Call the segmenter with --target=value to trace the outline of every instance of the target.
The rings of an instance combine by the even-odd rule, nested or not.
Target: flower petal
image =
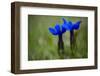
[[[74,29],[71,28],[73,27],[73,23],[70,21],[69,21],[67,26],[69,27],[70,31]]]
[[[62,18],[63,22],[63,24],[67,24],[67,22],[65,18]]]
[[[65,30],[71,30],[72,28],[72,22],[71,21],[67,22],[63,17],[63,25],[61,25],[65,28],[67,29]]]
[[[56,24],[55,27],[57,33],[60,34],[61,34],[60,25],[58,24]]]
[[[49,30],[53,35],[57,35],[58,34],[55,29],[50,27]]]
[[[62,25],[62,33],[65,33],[66,31],[66,27],[65,29]]]
[[[73,23],[73,29],[78,30],[80,26],[81,21],[77,21],[74,25]]]

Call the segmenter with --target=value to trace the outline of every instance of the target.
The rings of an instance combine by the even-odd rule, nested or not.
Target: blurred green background
[[[50,27],[54,27],[56,23],[62,24],[63,23],[62,18],[64,18],[69,21],[75,22],[79,20],[83,21],[82,22],[80,26],[80,29],[76,31],[75,32],[75,42],[74,47],[71,51],[70,46],[70,34],[67,30],[67,32],[63,34],[64,48],[65,53],[64,56],[65,54],[65,59],[80,58],[87,58],[88,56],[88,18],[86,17],[77,17],[61,16],[54,16],[38,15],[28,15],[28,60],[47,60],[60,59],[60,56],[59,58],[57,47],[58,49],[58,36],[55,36],[50,33],[48,29]],[[72,53],[73,51],[73,55]]]

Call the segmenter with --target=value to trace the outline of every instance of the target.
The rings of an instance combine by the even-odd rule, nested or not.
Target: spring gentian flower
[[[71,31],[75,30],[79,30],[80,25],[81,21],[77,21],[76,23],[72,23],[71,21],[67,21],[63,18],[62,17],[63,23],[63,25],[62,26],[68,30]]]
[[[81,21],[78,21],[74,23],[70,22],[72,21],[67,21],[63,18],[62,17],[63,23],[63,25],[62,25],[65,29],[70,31],[70,42],[71,48],[72,50],[72,46],[74,42],[74,30],[79,30]]]
[[[58,24],[56,24],[54,28],[50,27],[49,26],[49,31],[52,35],[57,36],[58,36],[58,52],[60,56],[63,54],[64,54],[64,45],[62,36],[64,32],[65,34],[66,30],[63,26],[61,26]]]
[[[66,32],[66,29],[62,26],[61,26],[58,24],[56,24],[54,28],[50,27],[49,28],[50,33],[52,33],[54,35],[61,35]]]

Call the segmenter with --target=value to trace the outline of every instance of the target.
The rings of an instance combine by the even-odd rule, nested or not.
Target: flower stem
[[[70,31],[70,42],[71,50],[73,45],[74,39],[74,31],[72,31],[74,30]]]
[[[58,36],[58,52],[61,58],[64,58],[64,45],[62,37],[62,34]]]

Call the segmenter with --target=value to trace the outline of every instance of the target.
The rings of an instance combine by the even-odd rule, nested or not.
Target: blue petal
[[[62,28],[64,28],[68,30],[68,28],[67,24],[68,24],[66,20],[63,18],[62,19],[63,21]]]
[[[65,33],[66,31],[66,27],[65,29],[62,25],[62,33]]]
[[[49,30],[53,35],[57,35],[58,34],[55,29],[54,29],[50,27]]]
[[[77,21],[73,26],[73,29],[78,30],[80,26],[81,21]]]
[[[60,26],[61,25],[57,24],[56,23],[55,28],[58,34],[61,34]]]
[[[67,29],[65,30],[72,30],[72,22],[71,21],[67,22],[68,23],[61,25],[65,28]]]
[[[64,24],[68,24],[67,23],[66,19],[62,18]]]
[[[68,26],[70,31],[74,29],[71,27],[73,27],[73,23],[70,21],[69,21],[67,26]]]
[[[72,30],[72,22],[71,21],[67,22],[63,17],[63,25],[61,25],[65,28],[67,29],[65,30]]]

